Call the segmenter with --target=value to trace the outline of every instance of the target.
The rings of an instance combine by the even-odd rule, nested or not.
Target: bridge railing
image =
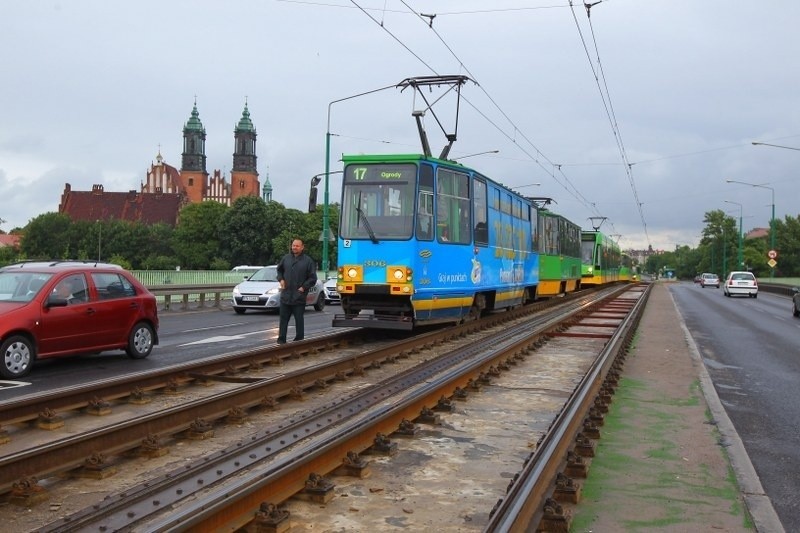
[[[189,284],[187,285],[166,285],[148,286],[149,290],[154,294],[165,311],[174,310],[174,306],[180,306],[180,310],[189,310],[192,303],[196,303],[197,308],[203,308],[212,307],[221,308],[223,301],[230,300],[231,294],[235,284]]]

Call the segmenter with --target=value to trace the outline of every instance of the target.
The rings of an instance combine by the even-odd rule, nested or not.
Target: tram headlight
[[[395,265],[393,266],[387,266],[386,271],[386,281],[389,283],[404,283],[412,281],[412,269],[401,265]]]
[[[349,268],[347,271],[347,276],[352,279],[353,278],[357,277],[358,273],[357,269],[353,268]]]

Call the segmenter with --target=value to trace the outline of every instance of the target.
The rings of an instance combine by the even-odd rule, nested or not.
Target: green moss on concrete
[[[689,473],[680,451],[670,437],[673,431],[687,422],[673,409],[666,413],[662,407],[695,407],[701,404],[701,391],[699,381],[693,382],[685,397],[673,398],[666,397],[652,398],[646,382],[623,377],[601,428],[601,438],[597,444],[597,455],[591,462],[588,479],[582,481],[582,503],[572,510],[573,518],[571,530],[577,532],[591,531],[600,511],[606,516],[614,514],[614,505],[621,510],[637,506],[637,501],[646,502],[639,506],[659,515],[622,521],[625,531],[637,532],[685,526],[688,532],[701,524],[706,511],[717,511],[723,505],[732,516],[741,517],[744,529],[753,529],[749,517],[743,508],[732,468],[724,481],[711,477],[709,465],[693,465]],[[640,481],[633,483],[628,473],[634,469]],[[615,498],[603,498],[610,489],[616,492]],[[634,427],[632,415],[635,413],[638,419]]]

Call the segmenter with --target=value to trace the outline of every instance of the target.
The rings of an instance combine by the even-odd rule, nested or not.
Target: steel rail
[[[474,354],[476,347],[450,356],[447,361],[438,360],[399,375],[393,380],[351,398],[340,400],[325,410],[280,431],[257,436],[244,447],[240,445],[205,459],[192,470],[186,469],[166,475],[163,479],[151,480],[139,487],[127,490],[120,496],[106,498],[103,503],[69,519],[70,528],[84,528],[89,524],[98,525],[102,515],[102,527],[115,530],[131,522],[131,516],[141,517],[171,506],[193,494],[200,487],[207,487],[213,482],[231,476],[238,472],[252,468],[255,463],[261,463],[298,441],[327,430],[333,424],[339,424],[391,396],[418,383],[431,380],[433,375],[459,362],[471,368],[489,364]],[[439,385],[421,401],[418,392],[414,394],[416,407],[405,411],[405,415],[415,419],[425,401],[438,400],[442,387],[452,386],[454,380],[464,386],[468,379],[463,377],[449,377],[445,385]],[[529,323],[517,331],[509,330],[505,336],[524,336],[515,344],[530,343],[531,327]],[[375,430],[372,426],[358,440],[359,444],[350,444],[360,451],[371,445]],[[543,318],[538,329],[543,330],[553,326],[557,318]],[[581,313],[589,304],[572,304],[571,314]],[[393,419],[384,429],[396,429],[398,421]],[[305,479],[294,477],[291,486],[304,483]],[[233,497],[230,490],[225,489],[224,501],[228,501]],[[341,445],[335,437],[331,445],[341,452]],[[286,460],[296,467],[296,453]],[[192,509],[190,520],[197,520],[200,515]],[[54,524],[54,529],[63,530],[65,523]],[[334,467],[340,463],[343,453],[338,453]],[[254,453],[254,450],[268,450],[269,453]],[[314,442],[314,449],[320,449],[319,441]],[[175,512],[171,511],[173,519],[180,521]],[[264,470],[260,470],[259,478],[265,476]],[[519,350],[516,345],[510,350]],[[458,374],[463,376],[463,368]]]
[[[179,434],[189,429],[199,419],[209,423],[226,417],[235,406],[244,411],[294,394],[297,389],[307,390],[322,382],[329,382],[364,370],[376,362],[389,361],[423,345],[437,344],[455,336],[466,334],[474,330],[494,325],[510,317],[508,313],[461,326],[435,331],[357,355],[317,365],[269,379],[258,379],[254,382],[231,391],[220,393],[175,407],[162,410],[0,457],[0,494],[9,493],[19,481],[40,480],[77,469],[101,457],[120,454],[146,446],[161,447],[164,437]],[[276,357],[293,357],[299,354],[316,350],[312,341],[303,341],[290,348],[281,347],[240,353],[218,357],[205,364],[186,364],[165,373],[156,372],[143,376],[136,376],[130,381],[120,379],[111,384],[103,382],[97,384],[98,388],[105,391],[116,390],[120,382],[141,384],[152,379],[163,379],[164,375],[182,376],[183,381],[198,381],[229,372],[234,365],[244,370],[270,362]],[[329,338],[317,339],[316,343],[342,342],[341,335],[353,335],[357,332],[344,332]],[[561,303],[557,307],[582,305],[579,298]],[[92,390],[79,386],[81,398],[90,395]],[[47,402],[54,401],[58,398],[48,395]],[[523,309],[518,314],[530,313],[531,309]]]
[[[550,429],[525,463],[524,467],[509,487],[506,495],[495,507],[483,532],[501,532],[528,531],[540,524],[544,513],[543,509],[548,498],[552,497],[558,473],[564,470],[566,452],[573,447],[578,434],[582,429],[585,415],[593,405],[605,382],[610,369],[620,355],[627,348],[638,325],[653,285],[639,285],[646,287],[641,297],[635,301],[630,311],[613,335],[554,421]]]
[[[222,378],[236,371],[245,372],[253,365],[260,366],[318,351],[318,345],[324,344],[330,347],[346,344],[362,335],[355,331],[343,331],[329,335],[281,346],[274,346],[225,354],[201,360],[178,364],[162,369],[128,374],[124,376],[67,387],[53,389],[45,393],[38,393],[0,402],[0,424],[7,425],[35,421],[45,409],[58,413],[79,410],[87,407],[98,398],[106,401],[130,398],[137,389],[143,392],[164,389],[175,384],[179,386],[201,379]]]

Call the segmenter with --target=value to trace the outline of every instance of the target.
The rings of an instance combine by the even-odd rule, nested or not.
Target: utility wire
[[[599,92],[608,119],[614,136],[635,201],[642,225],[648,244],[651,245],[644,215],[632,171],[632,165],[628,160],[621,133],[614,111],[609,90],[603,70],[598,46],[591,19],[591,8],[603,1],[600,0],[592,4],[584,3],[585,10],[597,60],[597,70],[596,70],[573,5],[573,0],[568,0],[576,27]]]

